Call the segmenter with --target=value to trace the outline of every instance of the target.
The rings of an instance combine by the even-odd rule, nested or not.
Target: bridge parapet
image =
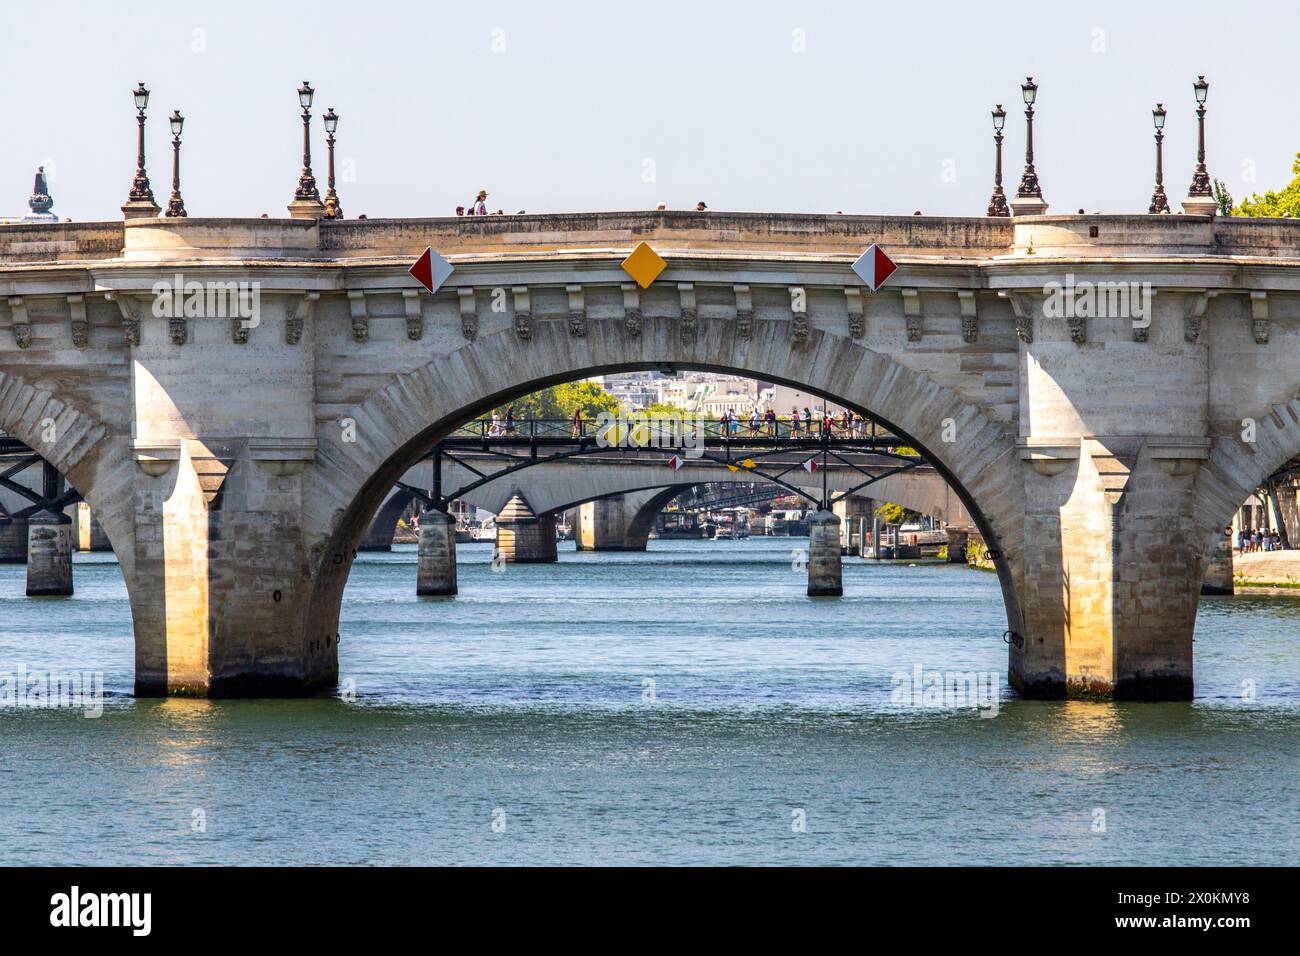
[[[1016,218],[1014,222],[1014,254],[1018,256],[1095,258],[1116,257],[1160,258],[1173,257],[1244,256],[1254,258],[1300,258],[1300,220],[1174,215],[1056,215]]]
[[[51,263],[115,259],[121,256],[124,242],[124,221],[85,223],[27,223],[0,225],[0,264]]]
[[[353,261],[381,259],[413,260],[429,245],[448,257],[480,258],[624,252],[644,240],[661,252],[760,258],[766,253],[783,257],[856,258],[869,243],[878,242],[898,258],[978,260],[1012,257],[1195,257],[1300,258],[1300,220],[1148,215],[1055,215],[1012,218],[844,215],[727,212],[636,211],[330,221],[247,218],[183,218],[79,223],[8,224],[0,227],[0,265],[106,261],[137,262],[255,260]]]

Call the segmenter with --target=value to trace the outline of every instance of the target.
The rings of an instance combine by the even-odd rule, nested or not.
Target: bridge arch
[[[305,529],[310,541],[311,587],[304,606],[310,647],[308,670],[329,670],[331,663],[349,560],[391,487],[440,439],[465,421],[511,399],[549,385],[616,371],[663,368],[725,372],[801,387],[877,421],[915,446],[951,484],[994,552],[1011,632],[1023,632],[1019,591],[1023,582],[1023,478],[1012,425],[994,420],[984,409],[917,371],[850,338],[813,328],[801,344],[791,341],[790,323],[755,319],[749,337],[738,334],[735,322],[699,317],[694,336],[685,335],[680,321],[646,316],[637,334],[622,320],[588,318],[585,336],[573,335],[566,322],[535,322],[529,341],[521,341],[510,329],[484,335],[411,371],[393,374],[391,381],[345,413],[356,422],[355,441],[342,441],[335,429],[319,428],[317,464],[304,478]]]
[[[1244,440],[1242,427],[1236,420],[1227,423],[1227,432],[1213,439],[1207,461],[1201,466],[1197,477],[1194,515],[1198,532],[1202,537],[1204,555],[1212,555],[1233,515],[1264,481],[1300,454],[1300,397],[1283,405],[1275,406],[1253,423],[1253,441]]]
[[[68,397],[49,380],[30,381],[18,374],[0,371],[0,430],[25,444],[56,469],[92,508],[118,556],[128,583],[131,579],[135,521],[131,491],[133,468],[126,439],[114,433],[109,425]]]
[[[193,641],[168,639],[166,629],[160,623],[168,614],[163,582],[137,573],[135,468],[128,439],[45,378],[31,381],[13,372],[0,372],[0,430],[25,444],[56,469],[89,506],[109,541],[122,572],[132,613],[137,687],[142,674],[167,673],[170,658],[193,655]],[[161,488],[159,502],[165,501],[170,491]]]

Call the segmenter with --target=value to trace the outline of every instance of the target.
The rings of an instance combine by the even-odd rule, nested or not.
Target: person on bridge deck
[[[507,407],[505,415],[505,432],[506,436],[511,436],[515,431],[515,425],[513,405]]]
[[[777,416],[773,408],[768,408],[764,415],[768,437],[775,438],[778,430],[777,425]]]
[[[488,215],[485,201],[488,196],[487,190],[480,190],[475,201],[471,203],[469,210],[467,212],[468,215],[482,216]]]
[[[696,207],[696,211],[706,211],[708,207],[704,201],[699,201]]]
[[[805,406],[803,412],[804,426],[804,430],[807,437],[812,437],[813,431],[813,415],[810,407]]]
[[[492,414],[488,433],[490,437],[499,437],[501,433],[500,426],[500,417],[498,413],[494,411]]]
[[[761,422],[761,416],[756,406],[751,412],[749,419],[750,436],[757,436],[760,430]]]
[[[800,414],[797,407],[791,408],[790,423],[790,435],[793,439],[798,437],[800,428]]]
[[[462,205],[458,205],[455,209],[455,215],[458,217],[463,217],[465,214],[465,207]]]
[[[581,409],[579,408],[574,411],[572,419],[571,438],[580,438],[583,428],[583,422]]]

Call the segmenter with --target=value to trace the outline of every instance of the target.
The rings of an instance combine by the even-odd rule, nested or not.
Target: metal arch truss
[[[82,497],[76,490],[65,486],[63,476],[51,465],[29,448],[16,440],[0,435],[0,455],[4,455],[6,460],[0,473],[0,487],[10,491],[33,503],[14,513],[12,517],[28,517],[43,510],[57,514],[70,505],[81,501]],[[39,463],[43,465],[42,488],[39,492],[16,481],[12,477]],[[11,454],[21,456],[14,460],[10,459]]]
[[[666,467],[672,457],[715,463],[778,486],[825,509],[879,481],[927,464],[921,456],[897,451],[902,440],[871,425],[867,435],[865,423],[847,435],[816,425],[804,432],[808,436],[772,434],[766,424],[757,431],[739,428],[723,429],[712,421],[697,443],[686,444],[677,433],[646,424],[636,443],[624,434],[611,441],[608,430],[598,434],[585,423],[528,420],[506,430],[494,425],[490,434],[485,421],[476,421],[439,442],[423,460],[432,461],[433,487],[427,490],[399,481],[397,487],[439,510],[485,485],[534,466],[585,457],[603,456],[638,463],[662,462]],[[789,474],[819,459],[822,478],[822,492],[819,497],[790,482]],[[444,458],[457,464],[476,477],[448,494],[442,491],[441,463]],[[832,460],[863,478],[848,489],[832,493],[828,487],[827,466]],[[467,452],[490,456],[504,466],[489,472],[464,459]],[[865,464],[846,456],[870,453],[895,463],[888,467]],[[793,455],[795,460],[771,461],[775,457]]]

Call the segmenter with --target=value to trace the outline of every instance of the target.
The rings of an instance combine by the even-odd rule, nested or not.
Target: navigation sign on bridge
[[[408,271],[415,279],[431,293],[435,293],[452,273],[453,267],[448,261],[429,247],[425,251]]]
[[[875,293],[896,270],[897,266],[877,244],[873,243],[852,266],[853,270],[871,289]]]
[[[642,241],[622,263],[622,268],[643,289],[648,288],[667,266],[665,260],[654,251],[646,242]]]

